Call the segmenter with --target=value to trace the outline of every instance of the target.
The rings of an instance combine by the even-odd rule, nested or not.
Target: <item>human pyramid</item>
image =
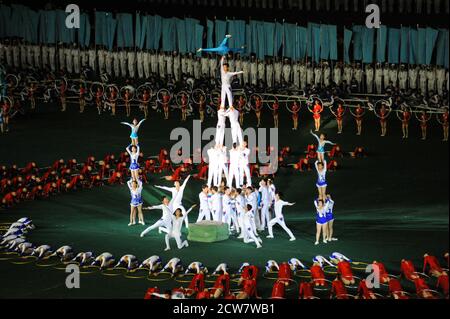
[[[287,226],[282,211],[284,206],[291,206],[295,204],[282,201],[282,194],[276,191],[276,187],[270,179],[261,179],[258,190],[252,186],[249,162],[250,151],[247,146],[239,121],[240,113],[233,106],[233,98],[231,86],[232,78],[244,72],[229,72],[229,64],[225,62],[225,56],[228,52],[227,41],[231,36],[227,36],[219,48],[204,50],[219,50],[223,55],[220,62],[222,84],[221,89],[221,102],[218,115],[215,138],[215,145],[207,151],[209,163],[207,184],[202,186],[202,190],[199,195],[199,214],[196,222],[211,221],[228,225],[228,230],[230,234],[234,233],[246,243],[254,243],[258,249],[262,247],[262,240],[257,232],[268,231],[267,238],[274,239],[273,228],[276,224],[282,227],[289,236],[291,241],[296,241],[295,236]],[[139,155],[138,130],[143,121],[139,122],[135,119],[132,124],[124,122],[121,123],[131,127],[131,144],[126,148],[131,160],[130,164],[131,178],[127,183],[131,194],[130,226],[135,225],[136,211],[141,225],[145,225],[142,210],[162,210],[162,216],[158,221],[143,231],[140,236],[143,237],[153,230],[157,230],[161,233],[165,233],[166,250],[170,249],[170,239],[175,239],[178,249],[190,246],[186,240],[181,240],[183,223],[189,229],[188,215],[196,205],[186,210],[182,203],[184,191],[190,176],[186,178],[182,184],[178,181],[174,181],[174,187],[170,187],[155,185],[155,187],[171,193],[171,199],[164,196],[160,205],[142,208],[142,182],[139,177]],[[319,244],[320,235],[323,234],[323,242],[338,240],[333,237],[333,208],[334,202],[326,192],[326,178],[327,166],[325,158],[325,145],[334,143],[327,141],[324,134],[317,136],[311,132],[316,138],[318,142],[318,159],[315,164],[318,176],[317,186],[319,195],[315,202],[317,214],[316,220],[317,228],[316,240],[315,245]],[[228,151],[224,144],[227,117],[230,122],[233,147]],[[229,106],[226,110],[227,101]]]

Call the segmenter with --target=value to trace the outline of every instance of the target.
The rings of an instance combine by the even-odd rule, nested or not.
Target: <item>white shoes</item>
[[[169,251],[170,249],[170,247],[166,247],[164,251]]]
[[[273,236],[268,235],[269,236],[265,236],[267,237],[265,238],[272,239],[275,237]]]
[[[135,222],[131,222],[127,225],[130,226],[136,225],[136,223]]]
[[[319,243],[317,240],[315,243],[316,246],[320,244]]]
[[[289,241],[291,241],[291,242],[296,240],[296,238],[294,236],[292,239],[291,237]]]
[[[144,225],[145,225],[145,222],[144,221],[140,221],[139,224]]]

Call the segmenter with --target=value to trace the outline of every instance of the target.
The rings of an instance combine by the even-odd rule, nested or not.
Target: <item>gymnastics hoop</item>
[[[114,267],[112,268],[108,268],[101,270],[101,274],[106,276],[113,277],[119,276],[122,275],[128,271],[128,269],[124,267]]]
[[[97,97],[97,90],[100,86],[101,89],[102,95],[102,97],[105,90],[103,83],[97,82],[93,82],[90,87],[90,92],[92,96]]]
[[[128,85],[121,87],[119,91],[119,98],[125,101],[124,99],[126,91],[127,89],[129,92],[130,96],[128,102],[132,102],[130,101],[133,100],[135,93],[136,89],[132,86],[131,85]]]
[[[321,114],[324,110],[324,104],[322,99],[317,95],[311,95],[308,99],[306,103],[308,110],[312,113],[314,113],[312,108],[315,104],[316,101],[319,101],[321,107],[321,111],[318,113]]]
[[[356,299],[356,296],[349,294],[338,294],[340,295],[336,295],[331,298],[334,299],[339,299],[339,297],[344,296],[350,297],[350,299]]]
[[[186,91],[181,91],[177,93],[175,99],[177,106],[179,106],[181,109],[182,103],[182,98],[184,94],[187,98],[187,105],[189,105],[190,97],[189,93]]]
[[[245,102],[245,103],[240,111],[241,112],[248,112],[252,109],[248,106],[247,100],[248,102],[247,95],[244,90],[238,90],[235,92],[233,92],[233,96],[235,99],[236,109],[238,106],[239,102],[239,98],[242,97]]]
[[[81,267],[80,274],[91,274],[96,272],[101,269],[100,268],[100,267],[96,265],[86,265]]]
[[[324,274],[325,273],[331,275],[337,275],[338,273],[337,268],[335,266],[327,265],[323,267]],[[330,269],[333,269],[333,271],[328,270]]]
[[[386,105],[384,106],[387,107],[387,115],[386,113],[385,118],[386,120],[389,116],[392,110],[391,106],[389,102],[385,100],[380,100],[376,102],[373,108],[373,111],[376,116],[377,117],[381,119],[381,117],[382,116],[378,115],[377,109],[381,109],[382,105]]]
[[[109,101],[116,102],[118,100],[119,96],[119,91],[118,87],[114,84],[110,84],[105,87],[104,95],[105,99]],[[117,93],[115,99],[110,99],[109,94],[111,88],[113,88]]]
[[[447,107],[443,107],[442,109],[444,112],[442,113],[438,113],[436,114],[437,120],[438,123],[442,125],[444,124],[444,123],[441,118],[440,115],[444,114],[446,112],[444,111],[448,112],[449,111],[449,107],[445,106]]]
[[[202,97],[204,98],[203,103],[206,104],[206,96],[205,92],[201,89],[196,89],[191,93],[192,101],[196,104],[200,104],[200,97],[204,96]]]
[[[136,268],[127,272],[124,276],[125,278],[132,279],[142,279],[147,277],[148,275],[149,277],[149,272],[147,269],[143,268]],[[139,273],[140,272],[144,272],[144,273],[140,275],[135,273]]]
[[[269,271],[271,272],[267,272],[263,273],[263,278],[271,280],[277,280],[278,278],[278,271]]]
[[[15,89],[18,87],[19,83],[19,79],[16,75],[12,74],[8,74],[5,76],[5,80],[8,85],[12,80],[13,84],[12,88]],[[9,85],[8,86],[9,88]]]
[[[2,96],[2,100],[7,101],[9,105],[9,109],[8,113],[11,113],[13,106],[13,101],[10,97],[6,96]]]
[[[289,112],[293,114],[298,114],[300,111],[302,107],[301,101],[302,100],[297,97],[289,97],[286,101],[286,107]],[[297,102],[298,107],[299,107],[297,112],[294,112],[292,107],[293,107],[294,102]]]
[[[332,285],[332,281],[325,279],[314,279],[312,280],[314,284],[313,289],[314,290],[322,292],[326,292],[330,290]],[[319,286],[315,285],[316,280],[317,281],[323,281],[328,285],[321,286],[320,284]]]
[[[254,111],[256,111],[256,99],[259,98],[261,102],[261,107],[260,112],[264,106],[264,100],[261,95],[257,94],[259,93],[254,93],[250,95],[249,102],[250,108]]]
[[[130,101],[134,98],[135,98],[141,103],[145,103],[143,102],[149,103],[153,95],[153,92],[151,86],[146,83],[141,85],[134,91],[133,90],[133,95]],[[143,100],[143,95],[146,90],[149,96],[149,99],[146,101]]]
[[[11,260],[10,262],[13,264],[21,265],[24,264],[29,264],[34,262],[37,258],[36,256],[31,256],[31,255],[29,256],[18,256],[17,260]]]
[[[194,273],[189,273],[185,274],[179,275],[174,278],[174,280],[180,283],[190,283],[195,275],[197,274]],[[183,278],[187,276],[188,277],[192,277],[188,280],[182,279],[179,278]]]
[[[219,90],[213,89],[210,94],[210,99],[214,104],[215,105],[219,105],[221,98],[221,94]]]
[[[437,298],[438,299],[443,299],[443,295],[439,292],[435,290],[429,289],[423,289],[422,292],[425,292],[432,293],[433,297]],[[416,294],[418,298],[423,299],[428,299],[422,297],[418,294]]]
[[[285,291],[288,292],[294,291],[298,286],[298,282],[293,279],[289,278],[281,278],[276,280],[276,283],[281,282],[285,282],[285,281],[289,282],[288,286],[286,288],[285,286]]]
[[[355,290],[359,288],[359,283],[361,282],[361,278],[357,277],[358,276],[353,276],[353,279],[355,279],[355,284],[353,285],[345,285],[344,283],[344,286],[348,289],[350,289]],[[358,279],[358,283],[357,285],[357,281]],[[342,277],[341,280],[342,282]]]
[[[310,279],[311,277],[311,271],[308,269],[301,269],[303,270],[299,270],[294,273],[294,276],[298,278],[305,279]],[[301,273],[306,273],[305,275],[299,274]]]
[[[63,77],[59,79],[55,79],[54,84],[56,93],[60,93],[61,90],[60,89],[61,84],[64,83],[64,84],[66,91],[69,89],[67,79],[64,77]]]
[[[10,260],[15,258],[14,254],[15,255],[19,255],[18,254],[17,252],[11,252],[5,251],[7,252],[0,252],[0,261],[5,261]]]
[[[211,274],[206,276],[205,277],[205,283],[215,283],[217,278],[222,275],[216,274]],[[212,280],[210,279],[209,280],[206,278],[211,278],[212,277],[216,278],[214,279],[216,280]]]
[[[431,112],[427,112],[426,110],[422,111],[415,111],[413,112],[415,116],[415,117],[420,124],[422,122],[421,119],[420,119],[418,114],[422,114],[424,112],[427,117],[425,121],[426,122],[430,121],[432,117]]]
[[[412,114],[412,111],[410,106],[405,104],[401,106],[400,110],[397,110],[395,111],[398,119],[402,122],[404,121],[404,117],[403,119],[400,115],[404,113],[405,112],[410,112],[408,113]]]
[[[388,277],[391,279],[399,279],[400,276],[396,276],[394,275],[388,274]],[[384,287],[389,287],[389,281],[386,283],[380,282],[380,285]]]
[[[360,105],[360,107],[363,111],[362,114],[358,115],[352,111],[353,107],[349,107],[349,111],[352,116],[356,118],[361,118],[365,115],[366,111],[366,108]],[[357,107],[358,106],[354,107],[356,109]]]
[[[54,256],[52,257],[48,256],[50,257],[45,257],[41,259],[36,261],[36,266],[41,267],[53,267],[58,265],[62,262],[58,258]],[[58,260],[48,263],[47,262],[47,261],[51,261],[51,259],[55,259],[55,258]]]
[[[169,90],[168,90],[164,88],[162,89],[160,89],[157,93],[157,97],[156,95],[157,100],[160,104],[164,104],[163,98],[163,94],[165,94],[169,96],[169,100],[168,102],[169,104],[172,99],[172,95]]]
[[[343,100],[339,98],[335,98],[337,99],[334,99],[334,103],[329,106],[330,111],[336,118],[338,113],[334,111],[334,108],[336,108],[336,110],[337,112],[337,110],[340,104],[342,106],[344,110],[341,116],[343,117],[346,114],[347,110],[347,106]]]
[[[365,271],[367,267],[369,264],[365,262],[358,262],[354,261],[356,262],[351,262],[352,268],[352,269],[356,270]],[[354,267],[355,266],[357,267]],[[362,267],[359,267],[360,266]]]
[[[173,278],[173,274],[171,272],[167,272],[163,271],[155,274],[150,274],[147,276],[147,280],[154,282],[160,282],[167,281]],[[157,278],[161,275],[165,275],[161,277],[163,278]]]
[[[266,105],[267,105],[268,108],[272,111],[274,111],[274,108],[272,107],[273,103],[277,102],[279,105],[279,100],[277,96],[275,95],[273,95],[269,96],[274,99],[272,100],[263,100],[263,106]]]
[[[55,266],[54,269],[59,270],[64,270],[68,267],[66,266],[73,265],[79,265],[79,262],[75,261],[68,261],[61,263],[65,266],[60,267],[62,266]]]

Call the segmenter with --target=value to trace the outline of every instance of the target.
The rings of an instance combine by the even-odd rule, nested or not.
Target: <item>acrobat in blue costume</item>
[[[208,48],[204,49],[200,48],[197,52],[215,52],[219,54],[224,56],[231,52],[234,53],[241,53],[245,50],[242,49],[245,47],[237,48],[229,48],[228,44],[228,40],[233,36],[229,35],[226,35],[226,36],[222,42],[218,47],[214,48]]]

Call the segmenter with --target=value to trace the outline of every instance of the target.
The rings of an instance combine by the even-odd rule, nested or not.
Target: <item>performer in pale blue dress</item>
[[[121,124],[129,126],[131,128],[131,132],[130,137],[132,146],[133,145],[138,145],[138,131],[140,127],[140,126],[145,120],[146,119],[142,119],[139,123],[135,117],[132,124],[125,122],[121,122]]]
[[[138,179],[134,180],[130,179],[127,183],[130,191],[131,196],[130,209],[130,222],[127,226],[131,226],[136,224],[136,210],[138,213],[139,224],[145,225],[142,210],[142,206],[143,202],[141,193],[142,193],[143,186],[142,181]]]
[[[322,133],[321,135],[320,133],[320,137],[315,134],[311,131],[309,132],[317,139],[318,145],[317,151],[318,159],[319,162],[324,162],[325,158],[325,145],[328,144],[332,145],[336,145],[336,144],[330,141],[326,140],[326,135]]]
[[[138,144],[136,145],[132,145],[130,144],[126,149],[130,157],[130,166],[129,168],[131,172],[131,176],[133,180],[139,180],[139,170],[140,168],[138,163],[140,152],[140,148]]]

